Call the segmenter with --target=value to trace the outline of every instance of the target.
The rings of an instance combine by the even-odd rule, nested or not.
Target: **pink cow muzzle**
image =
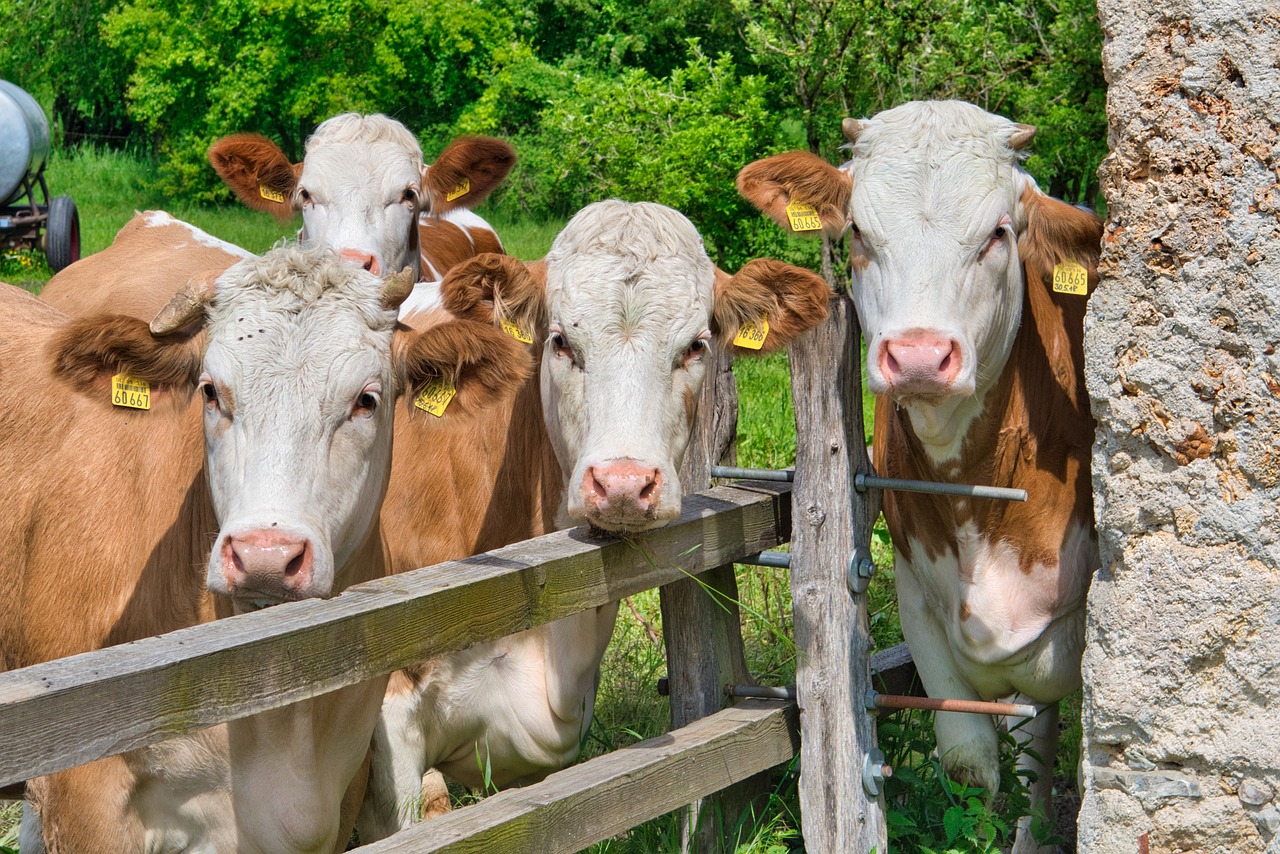
[[[590,523],[606,530],[636,530],[654,526],[656,522],[678,517],[678,507],[674,514],[664,510],[662,502],[664,479],[661,469],[629,458],[618,458],[587,467],[580,485],[580,496],[585,513]]]
[[[924,330],[910,330],[902,335],[884,340],[880,345],[877,364],[890,394],[895,397],[936,397],[951,394],[962,367],[962,354],[959,342]]]
[[[223,538],[220,553],[220,567],[226,590],[238,603],[252,609],[286,601],[325,596],[330,591],[318,589],[313,571],[315,548],[309,538],[290,532],[274,529],[245,530]]]
[[[339,253],[340,259],[345,262],[357,265],[375,275],[382,275],[382,266],[378,258],[373,254],[356,249],[344,248]]]

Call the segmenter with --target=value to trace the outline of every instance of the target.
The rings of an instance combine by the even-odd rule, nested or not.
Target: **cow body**
[[[505,178],[515,161],[515,153],[505,141],[487,137],[462,137],[452,143],[427,167],[417,139],[400,123],[385,116],[347,113],[323,121],[307,141],[303,162],[294,165],[272,141],[253,133],[222,138],[210,148],[208,159],[245,205],[285,219],[300,210],[304,219],[299,239],[324,243],[337,249],[344,257],[375,272],[397,271],[409,265],[417,278],[438,282],[452,265],[482,252],[502,252],[502,245],[493,229],[470,209],[481,203]]]
[[[744,320],[767,316],[775,332],[766,349],[775,349],[825,316],[828,289],[819,277],[781,264],[754,262],[733,278],[718,271],[707,257],[696,229],[678,213],[660,205],[615,202],[593,204],[579,213],[557,238],[545,261],[530,265],[500,256],[481,256],[453,270],[442,284],[443,305],[455,314],[515,328],[534,341],[539,377],[516,398],[520,427],[511,431],[512,449],[497,457],[491,468],[506,470],[539,499],[518,515],[536,507],[547,530],[552,510],[556,528],[586,523],[598,529],[625,532],[657,527],[677,517],[682,499],[678,472],[696,412],[695,403],[712,346],[728,346]],[[430,810],[435,792],[423,792],[423,773],[432,767],[473,787],[533,782],[573,761],[592,718],[599,665],[616,620],[617,602],[427,662],[392,676],[374,746],[370,791],[358,825],[362,841],[380,838],[416,820],[421,799]],[[438,558],[407,525],[386,525],[393,566],[407,569]],[[394,474],[384,518],[406,505],[417,487]],[[495,491],[488,515],[505,514],[506,500]],[[524,467],[541,460],[539,473]]]
[[[913,102],[863,122],[845,121],[852,159],[841,171],[805,154],[781,155],[746,167],[738,186],[756,205],[786,224],[785,205],[797,201],[815,206],[829,234],[849,226],[853,294],[867,342],[867,385],[877,399],[874,439],[875,466],[885,476],[1027,489],[1026,504],[889,491],[882,501],[895,548],[895,575],[903,631],[930,696],[988,700],[1015,694],[1050,705],[1079,687],[1085,599],[1098,557],[1093,521],[1089,464],[1093,430],[1083,376],[1082,325],[1088,287],[1094,283],[1102,229],[1096,217],[1044,195],[1018,164],[1018,153],[1035,131],[960,102]],[[947,768],[994,792],[999,786],[996,731],[989,717],[939,713],[936,719],[938,750]],[[1056,710],[1050,709],[1023,728],[1049,766],[1038,766],[1033,795],[1047,801],[1056,735]],[[1053,291],[1054,268],[1068,261],[1080,265],[1078,294]],[[1024,823],[1015,850],[1036,850]]]
[[[21,460],[33,470],[28,489],[6,491],[7,515],[25,528],[28,559],[14,585],[23,595],[5,603],[24,618],[0,620],[5,667],[21,666],[288,600],[337,594],[348,585],[384,575],[387,563],[376,517],[389,475],[394,395],[451,370],[464,412],[486,397],[469,374],[480,361],[445,342],[413,335],[392,353],[397,303],[409,289],[405,276],[392,299],[369,273],[326,257],[326,251],[289,248],[234,267],[218,279],[218,295],[204,331],[190,332],[200,313],[182,316],[167,329],[189,331],[155,339],[141,320],[125,316],[69,318],[10,292],[3,296],[22,310],[4,317],[34,318],[24,354],[0,350],[0,366],[44,377],[59,428],[26,443],[8,433],[0,447],[0,469]],[[341,851],[362,795],[369,740],[386,682],[376,680],[31,782],[29,790],[51,852],[118,850]],[[84,472],[112,471],[116,479],[81,479],[76,507],[92,494],[86,513],[61,513],[57,527],[46,531],[50,492],[43,463],[65,451]],[[489,385],[515,391],[528,357],[490,328],[467,324],[506,380]],[[152,383],[152,411],[128,413],[109,404],[111,372],[123,371]],[[57,540],[94,546],[60,562],[48,557]],[[108,572],[100,585],[67,574],[71,567]],[[93,439],[71,447],[78,430],[92,431]],[[35,846],[34,823],[27,821],[23,841]],[[163,500],[154,517],[138,512]],[[67,602],[77,602],[83,611],[67,614]]]

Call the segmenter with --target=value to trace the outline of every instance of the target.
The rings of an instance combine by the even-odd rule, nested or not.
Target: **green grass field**
[[[1006,751],[1007,790],[990,806],[958,784],[947,782],[930,754],[933,735],[928,713],[897,713],[880,720],[880,744],[897,769],[888,789],[892,851],[983,852],[997,850],[1004,838],[1000,825],[1012,826],[1024,802],[1012,773],[1012,750]],[[232,204],[222,207],[192,206],[147,190],[152,167],[139,158],[91,149],[55,153],[47,169],[51,193],[73,195],[80,211],[83,255],[103,249],[136,210],[163,209],[221,238],[259,253],[296,231],[297,221],[284,224]],[[584,758],[660,734],[668,728],[669,706],[655,687],[665,668],[657,591],[650,591],[625,601],[602,670],[596,715],[583,749]],[[787,362],[783,353],[760,359],[741,359],[734,367],[740,398],[738,461],[743,466],[778,468],[793,464],[796,441]],[[796,652],[791,643],[790,589],[783,570],[739,566],[744,639],[752,672],[763,684],[793,684]],[[774,854],[801,849],[795,767],[777,769],[769,811],[753,821],[744,821],[739,851]],[[882,649],[902,641],[892,580],[892,554],[884,528],[878,528],[872,546],[879,570],[870,590],[872,635]],[[563,223],[514,221],[499,209],[478,211],[497,227],[510,254],[527,260],[542,257]],[[675,816],[666,816],[592,848],[594,852],[652,854],[677,850]],[[0,279],[37,291],[51,274],[38,252],[0,252]],[[1063,720],[1071,722],[1058,757],[1058,778],[1073,781],[1080,742],[1078,697],[1064,702]],[[16,808],[0,811],[0,853],[16,844]],[[458,791],[459,804],[475,800],[479,794]],[[870,435],[870,403],[863,403]],[[1061,833],[1073,835],[1073,823]]]

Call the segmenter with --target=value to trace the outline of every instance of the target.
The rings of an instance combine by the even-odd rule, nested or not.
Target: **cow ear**
[[[148,383],[153,397],[158,393],[194,388],[197,383],[202,352],[203,331],[201,327],[187,332],[159,337],[152,335],[146,321],[123,315],[97,315],[70,320],[65,328],[51,340],[49,355],[56,375],[80,392],[92,396],[100,396],[104,403],[111,401],[112,376],[122,375]]]
[[[269,213],[283,221],[289,219],[295,211],[293,200],[302,164],[293,165],[274,142],[258,134],[239,134],[226,137],[214,143],[208,151],[208,159],[215,170],[233,191],[243,204],[254,210]]]
[[[832,292],[823,278],[810,271],[774,260],[758,259],[750,262],[733,276],[717,270],[713,308],[714,330],[722,345],[735,355],[759,355],[777,350],[791,343],[797,336],[825,319]]]
[[[1067,262],[1073,262],[1085,268],[1088,274],[1088,286],[1090,294],[1098,280],[1097,266],[1100,253],[1103,229],[1101,220],[1094,214],[1043,194],[1036,187],[1028,186],[1023,192],[1020,201],[1026,224],[1018,240],[1018,252],[1028,281],[1051,281],[1055,266]]]
[[[424,409],[440,417],[446,412],[464,414],[482,410],[515,393],[531,372],[532,358],[529,350],[513,338],[487,324],[465,319],[454,319],[413,334],[407,344],[396,349],[396,368],[401,379],[400,386],[409,397],[408,410]]]
[[[516,154],[510,144],[500,139],[481,136],[460,137],[446,147],[425,172],[424,188],[431,196],[431,212],[438,215],[455,208],[471,209],[477,206],[504,181],[516,161]]]
[[[769,157],[747,165],[738,173],[737,186],[742,196],[785,229],[793,233],[814,236],[824,232],[833,238],[841,236],[848,224],[852,182],[851,176],[809,152],[795,151]],[[812,220],[815,213],[818,221]]]
[[[527,344],[540,339],[547,326],[546,312],[545,265],[541,261],[528,265],[510,256],[484,252],[450,269],[441,284],[441,297],[443,305],[451,314],[501,328]]]

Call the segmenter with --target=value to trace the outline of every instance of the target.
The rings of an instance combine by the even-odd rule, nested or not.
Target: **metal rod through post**
[[[748,685],[735,685],[730,683],[725,685],[725,694],[732,697],[795,700],[795,686],[783,686],[779,687]]]
[[[759,469],[718,466],[711,466],[711,477],[731,479],[745,479],[786,482],[792,482],[794,478],[794,469]]]
[[[869,690],[866,699],[867,709],[914,709],[992,715],[1009,715],[1029,718],[1038,715],[1040,711],[1035,705],[951,699],[939,699],[924,697],[882,694]]]
[[[789,552],[770,550],[745,557],[735,562],[742,564],[781,568],[790,568],[791,562],[791,556]]]
[[[880,477],[858,473],[855,477],[855,489],[859,492],[864,492],[869,488],[874,488],[944,495],[1005,500],[1024,502],[1028,498],[1026,490],[979,485],[954,484]]]

